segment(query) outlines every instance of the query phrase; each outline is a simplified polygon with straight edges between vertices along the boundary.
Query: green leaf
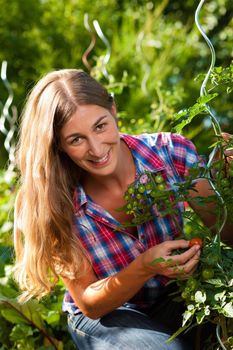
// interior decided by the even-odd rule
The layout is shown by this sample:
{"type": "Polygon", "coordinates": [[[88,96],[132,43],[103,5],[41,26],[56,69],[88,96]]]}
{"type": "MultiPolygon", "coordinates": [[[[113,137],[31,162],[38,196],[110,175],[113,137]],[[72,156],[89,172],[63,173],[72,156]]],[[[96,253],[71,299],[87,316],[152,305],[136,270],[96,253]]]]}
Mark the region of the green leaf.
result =
{"type": "Polygon", "coordinates": [[[196,319],[198,324],[201,324],[203,321],[206,315],[205,316],[205,311],[203,310],[201,310],[197,312],[196,315],[196,319]]]}
{"type": "Polygon", "coordinates": [[[206,300],[206,293],[202,291],[197,291],[195,294],[195,299],[196,303],[204,303],[206,300]]]}
{"type": "Polygon", "coordinates": [[[174,333],[172,335],[167,341],[166,339],[166,343],[170,342],[171,341],[177,337],[179,335],[185,331],[183,330],[186,330],[191,324],[191,322],[190,322],[186,325],[181,327],[174,333]]]}
{"type": "Polygon", "coordinates": [[[23,324],[16,324],[18,325],[14,326],[10,334],[10,336],[11,340],[16,341],[26,338],[33,335],[33,330],[30,326],[23,324]]]}
{"type": "Polygon", "coordinates": [[[233,318],[233,306],[232,301],[228,303],[221,309],[223,310],[223,314],[227,317],[233,318]]]}
{"type": "Polygon", "coordinates": [[[22,316],[24,315],[19,314],[19,312],[17,310],[13,309],[6,309],[1,311],[2,316],[8,321],[14,324],[22,323],[25,324],[29,324],[29,321],[25,319],[26,318],[22,316]]]}
{"type": "Polygon", "coordinates": [[[4,301],[11,299],[15,299],[18,295],[19,294],[17,290],[11,286],[7,285],[0,284],[0,304],[1,306],[1,302],[4,301]]]}
{"type": "Polygon", "coordinates": [[[219,293],[217,293],[214,295],[214,299],[217,301],[225,301],[226,297],[226,291],[225,290],[219,293]]]}
{"type": "Polygon", "coordinates": [[[33,323],[34,326],[38,328],[44,328],[44,322],[41,315],[44,311],[45,309],[43,305],[38,303],[39,302],[35,300],[31,300],[24,304],[20,304],[13,300],[7,299],[5,296],[1,301],[1,309],[3,309],[1,312],[3,317],[12,323],[20,323],[29,324],[33,323]]]}
{"type": "Polygon", "coordinates": [[[200,96],[197,100],[198,103],[200,104],[204,104],[208,102],[218,96],[218,93],[213,93],[215,94],[209,94],[202,96],[200,96]]]}
{"type": "Polygon", "coordinates": [[[44,310],[44,306],[42,304],[38,303],[38,301],[32,299],[27,302],[27,303],[20,305],[19,306],[21,312],[32,322],[33,322],[36,327],[40,328],[44,328],[44,322],[41,315],[44,310]]]}
{"type": "Polygon", "coordinates": [[[188,310],[186,310],[183,314],[182,328],[184,325],[185,327],[185,325],[189,319],[193,316],[195,310],[194,309],[190,311],[188,310]]]}
{"type": "Polygon", "coordinates": [[[224,284],[223,282],[220,278],[216,278],[214,279],[210,279],[206,280],[206,283],[213,285],[217,286],[215,287],[220,287],[225,286],[225,282],[224,284]]]}
{"type": "Polygon", "coordinates": [[[165,259],[161,257],[162,258],[157,258],[152,261],[151,264],[155,264],[165,262],[166,260],[165,259]]]}
{"type": "Polygon", "coordinates": [[[45,321],[49,324],[54,324],[59,322],[60,318],[60,312],[58,311],[49,311],[48,313],[44,314],[42,315],[44,316],[42,316],[45,321]]]}

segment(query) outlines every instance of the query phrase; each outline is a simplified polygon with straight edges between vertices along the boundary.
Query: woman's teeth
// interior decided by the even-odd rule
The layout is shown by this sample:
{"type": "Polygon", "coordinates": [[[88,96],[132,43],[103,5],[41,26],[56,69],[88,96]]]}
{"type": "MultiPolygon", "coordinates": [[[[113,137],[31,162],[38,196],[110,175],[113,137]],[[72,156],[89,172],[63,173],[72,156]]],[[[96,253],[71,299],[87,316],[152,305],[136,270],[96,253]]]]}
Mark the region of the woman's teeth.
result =
{"type": "Polygon", "coordinates": [[[104,162],[108,159],[109,151],[105,156],[100,159],[96,160],[92,160],[92,162],[99,163],[104,162]]]}

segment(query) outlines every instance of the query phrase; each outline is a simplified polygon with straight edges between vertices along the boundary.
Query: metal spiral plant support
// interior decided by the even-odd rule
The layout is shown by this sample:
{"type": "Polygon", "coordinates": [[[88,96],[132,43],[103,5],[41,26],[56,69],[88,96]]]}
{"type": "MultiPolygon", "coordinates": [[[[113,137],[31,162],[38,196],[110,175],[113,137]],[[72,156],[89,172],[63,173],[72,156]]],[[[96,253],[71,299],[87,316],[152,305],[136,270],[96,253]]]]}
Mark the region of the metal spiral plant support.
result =
{"type": "Polygon", "coordinates": [[[91,28],[89,23],[88,14],[84,14],[84,26],[90,34],[91,36],[91,41],[88,47],[85,51],[82,57],[83,64],[86,66],[89,71],[91,71],[92,68],[87,59],[90,53],[93,49],[95,47],[96,41],[96,36],[92,29],[91,28]]]}
{"type": "MultiPolygon", "coordinates": [[[[214,47],[201,26],[199,22],[199,14],[202,7],[205,1],[206,0],[201,0],[196,10],[195,15],[195,22],[198,29],[205,40],[210,49],[211,53],[211,63],[209,69],[201,86],[200,91],[200,96],[203,96],[207,95],[206,88],[207,83],[211,73],[214,67],[216,58],[215,51],[214,47]]],[[[223,198],[215,186],[212,179],[210,169],[216,154],[220,150],[220,157],[222,157],[222,150],[220,146],[216,145],[210,155],[207,165],[207,176],[210,184],[220,201],[223,206],[223,215],[221,227],[216,235],[215,240],[216,241],[220,240],[220,234],[226,222],[227,218],[227,208],[224,202],[223,198]]],[[[205,104],[206,109],[208,112],[215,134],[217,137],[221,136],[222,131],[219,123],[212,109],[208,104],[205,104]]],[[[216,330],[216,334],[220,345],[223,350],[227,350],[221,340],[220,333],[220,325],[217,325],[216,330]]]]}
{"type": "MultiPolygon", "coordinates": [[[[141,82],[141,89],[145,96],[149,95],[148,94],[147,83],[150,76],[151,67],[147,62],[143,64],[144,74],[143,78],[141,82]]],[[[142,42],[144,38],[144,31],[141,31],[138,36],[137,38],[136,45],[136,52],[141,55],[143,56],[142,47],[142,42]]]]}
{"type": "Polygon", "coordinates": [[[103,32],[100,26],[98,21],[94,19],[93,24],[97,34],[102,41],[105,45],[107,50],[105,55],[103,59],[103,63],[102,72],[106,79],[110,80],[108,72],[106,68],[106,67],[111,55],[111,47],[109,42],[103,32]]]}
{"type": "Polygon", "coordinates": [[[16,123],[18,115],[16,107],[12,105],[14,94],[13,96],[13,91],[9,82],[7,78],[7,62],[3,60],[1,68],[1,77],[2,81],[8,92],[8,97],[4,105],[1,103],[2,109],[0,119],[0,130],[5,137],[4,146],[8,153],[9,157],[9,165],[8,170],[13,170],[15,165],[15,157],[14,153],[15,149],[14,136],[16,129],[16,123]],[[10,110],[11,107],[11,112],[10,110]]]}
{"type": "MultiPolygon", "coordinates": [[[[108,81],[110,80],[110,76],[109,75],[106,67],[110,58],[111,54],[111,46],[108,40],[104,34],[102,30],[98,21],[94,19],[93,24],[95,31],[100,39],[104,44],[106,47],[106,53],[103,58],[101,69],[102,73],[104,76],[108,81]]],[[[91,42],[90,44],[82,56],[82,61],[90,72],[92,68],[87,59],[88,56],[95,46],[96,44],[96,36],[91,27],[89,23],[88,14],[86,14],[88,13],[84,14],[84,26],[91,35],[91,42]]]]}

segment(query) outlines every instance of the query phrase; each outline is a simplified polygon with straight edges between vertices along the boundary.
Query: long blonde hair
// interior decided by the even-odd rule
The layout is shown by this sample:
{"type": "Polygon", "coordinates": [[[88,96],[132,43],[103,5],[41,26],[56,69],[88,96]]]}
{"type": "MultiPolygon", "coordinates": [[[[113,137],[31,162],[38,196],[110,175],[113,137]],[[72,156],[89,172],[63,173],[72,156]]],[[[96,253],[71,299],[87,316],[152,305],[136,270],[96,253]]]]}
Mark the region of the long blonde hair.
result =
{"type": "Polygon", "coordinates": [[[20,287],[24,292],[21,297],[22,302],[34,296],[39,298],[50,292],[52,287],[56,284],[59,274],[73,278],[80,275],[80,271],[84,271],[85,253],[78,240],[75,231],[73,220],[74,215],[73,202],[73,193],[79,177],[79,169],[67,155],[60,149],[59,138],[60,130],[76,111],[78,105],[86,105],[90,104],[99,105],[109,110],[112,108],[113,100],[104,87],[83,71],[72,69],[65,69],[49,73],[38,82],[28,97],[22,116],[19,140],[17,150],[17,164],[20,171],[20,187],[15,204],[14,243],[16,255],[15,277],[20,287]]]}

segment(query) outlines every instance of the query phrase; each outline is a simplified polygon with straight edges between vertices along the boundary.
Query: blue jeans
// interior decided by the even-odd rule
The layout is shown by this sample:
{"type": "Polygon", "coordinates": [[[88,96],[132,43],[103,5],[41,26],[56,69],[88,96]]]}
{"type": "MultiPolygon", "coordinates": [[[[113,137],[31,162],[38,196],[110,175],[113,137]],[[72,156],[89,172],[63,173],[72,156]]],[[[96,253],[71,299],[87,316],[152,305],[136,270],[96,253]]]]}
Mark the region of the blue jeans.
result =
{"type": "Polygon", "coordinates": [[[68,327],[74,342],[79,350],[192,350],[195,346],[195,335],[189,331],[186,336],[180,336],[167,343],[166,341],[181,325],[182,312],[181,305],[165,297],[165,300],[156,304],[152,309],[143,312],[130,308],[130,304],[123,306],[96,320],[92,320],[81,313],[68,316],[68,327]]]}

